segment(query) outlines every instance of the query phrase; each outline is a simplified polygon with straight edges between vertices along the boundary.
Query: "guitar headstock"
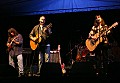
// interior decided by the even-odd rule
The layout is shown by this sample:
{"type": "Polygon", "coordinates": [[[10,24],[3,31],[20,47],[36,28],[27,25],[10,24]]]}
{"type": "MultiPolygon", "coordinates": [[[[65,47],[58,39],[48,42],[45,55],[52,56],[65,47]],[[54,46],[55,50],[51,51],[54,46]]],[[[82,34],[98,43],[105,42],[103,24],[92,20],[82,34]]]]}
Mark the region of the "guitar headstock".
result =
{"type": "Polygon", "coordinates": [[[50,24],[45,27],[48,28],[52,27],[52,23],[50,23],[50,24]]]}
{"type": "Polygon", "coordinates": [[[118,22],[116,22],[111,26],[114,27],[118,25],[118,22]]]}

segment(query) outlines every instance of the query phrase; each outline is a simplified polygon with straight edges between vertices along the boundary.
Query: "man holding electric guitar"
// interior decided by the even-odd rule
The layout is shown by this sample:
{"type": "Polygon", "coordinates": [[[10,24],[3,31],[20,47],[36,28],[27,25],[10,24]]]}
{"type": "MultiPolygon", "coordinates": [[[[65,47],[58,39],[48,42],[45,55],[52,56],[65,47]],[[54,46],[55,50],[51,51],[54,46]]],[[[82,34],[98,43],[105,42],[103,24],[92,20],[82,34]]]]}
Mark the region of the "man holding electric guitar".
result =
{"type": "Polygon", "coordinates": [[[31,49],[35,52],[35,55],[33,55],[34,57],[34,62],[33,60],[34,63],[32,64],[37,64],[39,68],[38,72],[40,73],[40,68],[42,64],[42,63],[47,62],[49,62],[50,50],[50,36],[52,32],[51,30],[52,24],[51,23],[47,25],[45,25],[46,20],[45,16],[41,16],[39,20],[39,24],[35,26],[34,27],[30,33],[29,35],[30,41],[30,45],[31,49]]]}
{"type": "Polygon", "coordinates": [[[105,23],[101,16],[100,15],[96,15],[95,18],[94,24],[89,34],[88,38],[85,43],[86,43],[86,45],[88,49],[90,52],[90,54],[95,54],[96,58],[97,65],[96,63],[96,65],[97,67],[104,66],[104,61],[106,58],[107,60],[107,51],[109,44],[107,36],[108,35],[110,34],[112,28],[116,27],[118,24],[118,22],[115,22],[112,26],[108,27],[105,23]],[[102,63],[103,65],[101,65],[102,63]]]}
{"type": "Polygon", "coordinates": [[[24,75],[23,58],[22,54],[23,44],[23,38],[21,34],[17,32],[14,28],[10,28],[8,31],[8,35],[7,46],[8,47],[7,51],[9,55],[9,65],[13,66],[14,68],[18,68],[19,77],[20,76],[24,75]]]}

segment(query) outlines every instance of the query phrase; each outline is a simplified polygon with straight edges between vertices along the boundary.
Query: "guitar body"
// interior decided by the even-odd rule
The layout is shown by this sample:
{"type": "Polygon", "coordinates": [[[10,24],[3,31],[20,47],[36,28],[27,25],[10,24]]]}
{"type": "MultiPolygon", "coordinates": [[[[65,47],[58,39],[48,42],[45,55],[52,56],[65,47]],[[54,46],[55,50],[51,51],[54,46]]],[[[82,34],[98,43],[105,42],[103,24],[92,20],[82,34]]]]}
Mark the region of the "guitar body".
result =
{"type": "Polygon", "coordinates": [[[30,46],[32,50],[35,50],[40,42],[41,42],[42,38],[40,36],[39,39],[37,34],[36,36],[38,39],[36,41],[30,40],[30,46]]]}
{"type": "Polygon", "coordinates": [[[8,53],[12,48],[12,46],[9,46],[7,49],[8,53]]]}
{"type": "Polygon", "coordinates": [[[77,54],[76,59],[76,61],[80,61],[81,59],[81,55],[79,54],[77,54]]]}
{"type": "Polygon", "coordinates": [[[30,45],[32,50],[35,50],[37,47],[38,45],[39,44],[33,41],[34,40],[30,40],[30,45]]]}
{"type": "Polygon", "coordinates": [[[100,39],[96,41],[93,39],[87,39],[86,42],[85,42],[87,47],[89,51],[91,51],[95,50],[95,49],[100,42],[102,42],[102,36],[100,39]]]}

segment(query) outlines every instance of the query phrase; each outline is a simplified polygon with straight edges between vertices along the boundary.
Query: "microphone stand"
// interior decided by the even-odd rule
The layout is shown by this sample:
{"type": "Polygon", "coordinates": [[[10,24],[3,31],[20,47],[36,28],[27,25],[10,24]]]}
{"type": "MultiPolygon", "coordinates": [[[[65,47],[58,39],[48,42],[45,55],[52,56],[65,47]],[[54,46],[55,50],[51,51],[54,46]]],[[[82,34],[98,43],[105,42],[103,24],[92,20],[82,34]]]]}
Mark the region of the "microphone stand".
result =
{"type": "Polygon", "coordinates": [[[71,49],[70,50],[66,55],[69,55],[70,53],[70,61],[69,62],[71,66],[75,61],[73,59],[72,54],[73,50],[77,48],[78,51],[79,44],[78,44],[76,45],[71,49]]]}

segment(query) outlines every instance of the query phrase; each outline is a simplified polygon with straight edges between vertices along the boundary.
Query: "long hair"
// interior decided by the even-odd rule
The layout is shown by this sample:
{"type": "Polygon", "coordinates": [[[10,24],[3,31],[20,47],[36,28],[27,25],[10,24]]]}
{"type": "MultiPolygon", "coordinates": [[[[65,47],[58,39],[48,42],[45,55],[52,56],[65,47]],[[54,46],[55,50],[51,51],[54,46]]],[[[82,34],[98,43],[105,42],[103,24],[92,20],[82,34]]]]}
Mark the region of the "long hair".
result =
{"type": "Polygon", "coordinates": [[[12,31],[15,35],[15,36],[19,34],[14,28],[10,28],[8,31],[8,36],[11,37],[11,33],[12,31]]]}
{"type": "Polygon", "coordinates": [[[99,16],[101,19],[101,25],[104,26],[105,24],[105,22],[101,16],[99,15],[98,15],[95,16],[94,25],[95,27],[99,26],[99,23],[96,19],[97,16],[99,16]]]}

